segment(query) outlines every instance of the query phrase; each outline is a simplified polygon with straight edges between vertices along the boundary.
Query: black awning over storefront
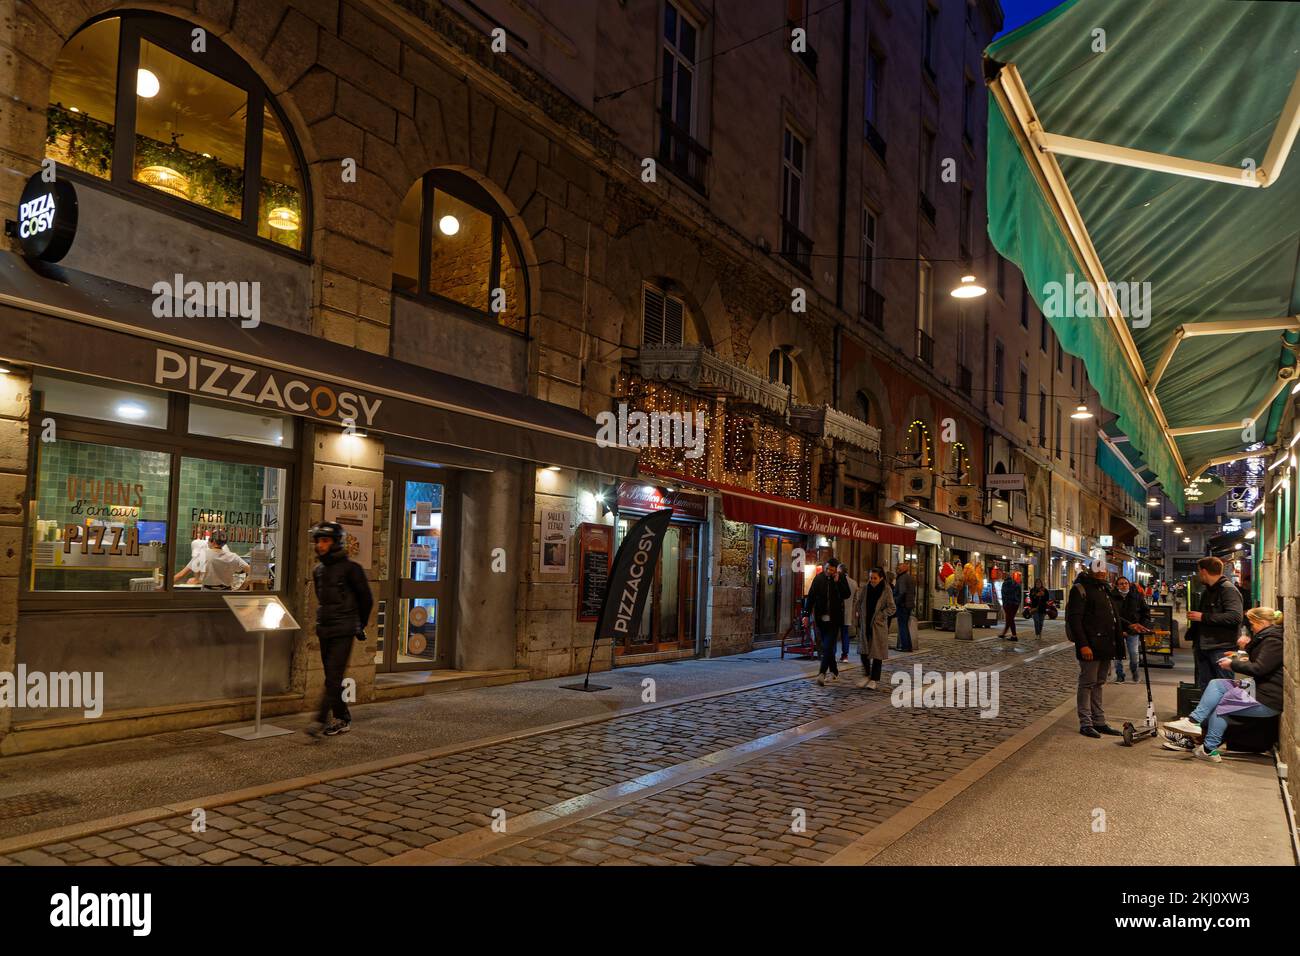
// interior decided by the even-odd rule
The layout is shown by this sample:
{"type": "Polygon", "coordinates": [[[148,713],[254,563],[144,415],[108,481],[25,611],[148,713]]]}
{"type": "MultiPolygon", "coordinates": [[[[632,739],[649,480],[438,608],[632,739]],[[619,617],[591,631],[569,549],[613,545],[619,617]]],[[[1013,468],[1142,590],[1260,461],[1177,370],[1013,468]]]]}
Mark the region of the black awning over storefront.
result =
{"type": "Polygon", "coordinates": [[[900,511],[916,520],[933,528],[941,534],[943,545],[963,551],[977,551],[992,557],[1005,557],[1014,563],[1022,563],[1026,560],[1022,546],[1009,540],[988,527],[949,515],[945,515],[915,506],[898,503],[894,506],[900,511]]]}
{"type": "Polygon", "coordinates": [[[638,458],[633,450],[598,445],[596,421],[576,410],[262,322],[246,329],[237,317],[184,317],[181,305],[172,298],[169,309],[158,309],[152,292],[54,266],[33,266],[13,255],[0,253],[0,357],[19,363],[235,402],[342,425],[350,418],[359,429],[616,476],[633,476],[638,458]]]}

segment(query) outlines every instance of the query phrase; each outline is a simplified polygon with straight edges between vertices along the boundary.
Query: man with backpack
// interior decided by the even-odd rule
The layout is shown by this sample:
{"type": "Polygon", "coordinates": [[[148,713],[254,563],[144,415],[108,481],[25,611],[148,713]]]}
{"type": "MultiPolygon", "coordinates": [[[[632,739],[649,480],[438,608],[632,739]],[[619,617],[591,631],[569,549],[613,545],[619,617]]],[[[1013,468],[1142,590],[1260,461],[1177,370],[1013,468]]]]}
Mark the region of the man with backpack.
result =
{"type": "Polygon", "coordinates": [[[1078,681],[1076,706],[1081,735],[1092,738],[1122,734],[1107,724],[1103,706],[1103,690],[1110,664],[1116,655],[1117,644],[1121,638],[1121,622],[1107,581],[1108,575],[1105,557],[1095,557],[1089,570],[1080,572],[1070,591],[1066,607],[1066,622],[1068,638],[1074,643],[1080,671],[1078,681]]]}
{"type": "Polygon", "coordinates": [[[350,731],[351,715],[342,694],[344,674],[350,657],[352,640],[365,641],[364,630],[374,604],[363,568],[349,559],[343,546],[344,530],[340,524],[333,522],[319,522],[309,532],[319,562],[313,572],[314,588],[318,603],[316,629],[325,676],[324,689],[316,720],[307,731],[313,737],[338,735],[350,731]]]}

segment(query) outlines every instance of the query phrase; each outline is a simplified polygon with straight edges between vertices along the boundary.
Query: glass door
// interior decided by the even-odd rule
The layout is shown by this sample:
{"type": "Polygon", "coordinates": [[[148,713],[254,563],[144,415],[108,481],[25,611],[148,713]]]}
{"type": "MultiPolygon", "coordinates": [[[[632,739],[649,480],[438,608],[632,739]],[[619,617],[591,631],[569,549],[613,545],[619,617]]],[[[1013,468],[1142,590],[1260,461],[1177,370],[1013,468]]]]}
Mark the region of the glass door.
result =
{"type": "Polygon", "coordinates": [[[793,553],[796,548],[806,549],[807,543],[805,536],[758,529],[756,553],[755,642],[778,640],[793,625],[795,609],[802,600],[804,593],[804,575],[793,570],[793,553]]]}
{"type": "Polygon", "coordinates": [[[455,544],[455,524],[447,506],[456,500],[454,473],[411,469],[390,471],[390,551],[388,595],[384,610],[383,633],[376,656],[376,668],[383,671],[447,668],[454,666],[455,634],[454,622],[455,544]]]}
{"type": "MultiPolygon", "coordinates": [[[[701,529],[696,523],[674,522],[667,530],[639,630],[616,646],[616,654],[621,655],[694,648],[696,640],[697,599],[700,570],[699,558],[701,529]]],[[[618,523],[618,537],[619,543],[637,518],[621,518],[618,523]]]]}

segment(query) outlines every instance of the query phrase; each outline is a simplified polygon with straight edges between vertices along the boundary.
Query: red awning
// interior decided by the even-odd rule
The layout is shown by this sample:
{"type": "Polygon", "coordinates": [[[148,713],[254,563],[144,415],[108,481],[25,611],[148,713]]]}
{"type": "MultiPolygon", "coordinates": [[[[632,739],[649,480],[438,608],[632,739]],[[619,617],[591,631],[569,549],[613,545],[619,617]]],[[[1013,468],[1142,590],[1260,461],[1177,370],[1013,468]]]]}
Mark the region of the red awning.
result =
{"type": "Polygon", "coordinates": [[[915,530],[905,526],[877,521],[818,505],[700,479],[685,477],[643,469],[646,474],[654,474],[666,480],[688,483],[720,492],[724,516],[731,520],[797,532],[879,543],[909,546],[916,543],[915,530]]]}

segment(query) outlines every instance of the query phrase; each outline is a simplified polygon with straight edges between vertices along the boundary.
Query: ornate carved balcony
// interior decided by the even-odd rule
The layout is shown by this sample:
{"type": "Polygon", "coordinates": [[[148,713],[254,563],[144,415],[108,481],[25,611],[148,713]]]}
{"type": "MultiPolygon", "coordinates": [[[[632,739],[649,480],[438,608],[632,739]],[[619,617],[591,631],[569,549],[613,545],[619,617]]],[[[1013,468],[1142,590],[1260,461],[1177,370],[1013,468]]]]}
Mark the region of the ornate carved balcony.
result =
{"type": "Polygon", "coordinates": [[[769,382],[766,377],[744,365],[722,358],[703,345],[642,346],[637,359],[639,375],[647,379],[676,384],[697,392],[724,396],[741,402],[758,406],[772,412],[783,414],[789,403],[789,387],[769,382]]]}
{"type": "Polygon", "coordinates": [[[832,408],[828,405],[814,406],[795,405],[791,407],[790,418],[792,425],[818,438],[831,439],[874,452],[880,452],[880,430],[853,416],[832,408]]]}

